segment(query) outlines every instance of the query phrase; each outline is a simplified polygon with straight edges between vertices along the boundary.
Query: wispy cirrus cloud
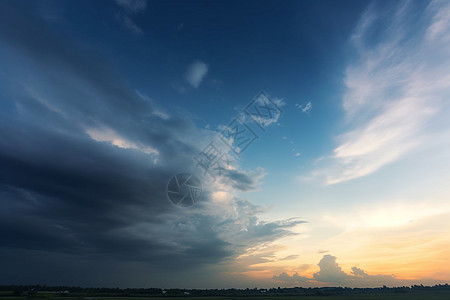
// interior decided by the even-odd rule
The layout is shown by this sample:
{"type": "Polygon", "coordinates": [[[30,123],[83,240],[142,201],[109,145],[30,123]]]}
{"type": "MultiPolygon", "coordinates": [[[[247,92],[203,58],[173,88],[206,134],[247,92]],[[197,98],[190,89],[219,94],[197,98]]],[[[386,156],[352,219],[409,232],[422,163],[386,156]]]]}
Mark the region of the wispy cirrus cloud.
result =
{"type": "Polygon", "coordinates": [[[324,176],[326,184],[333,184],[350,180],[373,173],[382,167],[399,159],[413,149],[425,142],[427,138],[424,131],[431,119],[442,115],[441,108],[450,95],[450,24],[450,6],[449,2],[432,1],[422,9],[418,3],[401,2],[392,14],[378,13],[376,7],[371,6],[362,17],[351,38],[351,42],[359,57],[347,67],[344,81],[346,88],[342,103],[350,129],[337,137],[337,145],[331,156],[323,160],[328,164],[326,169],[320,169],[313,174],[324,176]]]}
{"type": "Polygon", "coordinates": [[[124,9],[128,12],[131,13],[137,13],[145,10],[147,6],[147,4],[146,0],[116,0],[117,5],[121,6],[124,9]]]}
{"type": "Polygon", "coordinates": [[[132,16],[139,13],[144,12],[147,6],[147,0],[116,0],[116,4],[123,9],[123,13],[116,15],[117,20],[120,22],[129,30],[134,34],[138,36],[145,34],[141,27],[139,27],[133,19],[132,16]]]}
{"type": "Polygon", "coordinates": [[[126,15],[118,15],[117,18],[117,20],[123,24],[128,30],[137,36],[143,35],[144,33],[144,32],[133,20],[130,16],[126,15]]]}
{"type": "Polygon", "coordinates": [[[304,113],[305,113],[311,110],[312,109],[312,105],[311,101],[309,101],[304,104],[300,104],[296,103],[295,106],[296,108],[300,110],[304,113]]]}

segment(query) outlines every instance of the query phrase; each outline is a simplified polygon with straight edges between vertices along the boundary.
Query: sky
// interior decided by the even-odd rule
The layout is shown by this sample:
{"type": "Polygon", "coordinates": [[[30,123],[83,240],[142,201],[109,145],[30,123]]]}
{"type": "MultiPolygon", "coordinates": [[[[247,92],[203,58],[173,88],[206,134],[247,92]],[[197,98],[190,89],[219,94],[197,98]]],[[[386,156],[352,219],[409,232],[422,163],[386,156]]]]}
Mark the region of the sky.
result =
{"type": "Polygon", "coordinates": [[[450,281],[450,132],[450,1],[227,1],[63,0],[2,0],[0,10],[0,284],[30,284],[125,287],[196,288],[245,288],[339,286],[364,287],[442,284],[450,281]]]}

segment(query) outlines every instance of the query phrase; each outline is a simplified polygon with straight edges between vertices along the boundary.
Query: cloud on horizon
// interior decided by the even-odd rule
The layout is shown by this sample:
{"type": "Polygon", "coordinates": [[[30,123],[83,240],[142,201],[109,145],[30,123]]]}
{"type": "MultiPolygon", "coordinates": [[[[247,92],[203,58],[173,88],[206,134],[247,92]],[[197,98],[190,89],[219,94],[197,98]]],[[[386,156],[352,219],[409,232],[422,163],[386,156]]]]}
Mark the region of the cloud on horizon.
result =
{"type": "Polygon", "coordinates": [[[363,270],[357,267],[352,267],[350,274],[344,272],[337,262],[337,258],[334,256],[326,254],[318,264],[320,270],[318,272],[314,273],[312,277],[300,276],[297,272],[290,276],[285,272],[278,275],[274,275],[273,279],[291,284],[304,285],[304,284],[313,285],[320,285],[324,283],[331,286],[366,287],[368,286],[373,287],[385,285],[392,286],[397,286],[403,284],[404,282],[397,279],[392,275],[383,275],[379,274],[375,275],[370,275],[363,270]]]}

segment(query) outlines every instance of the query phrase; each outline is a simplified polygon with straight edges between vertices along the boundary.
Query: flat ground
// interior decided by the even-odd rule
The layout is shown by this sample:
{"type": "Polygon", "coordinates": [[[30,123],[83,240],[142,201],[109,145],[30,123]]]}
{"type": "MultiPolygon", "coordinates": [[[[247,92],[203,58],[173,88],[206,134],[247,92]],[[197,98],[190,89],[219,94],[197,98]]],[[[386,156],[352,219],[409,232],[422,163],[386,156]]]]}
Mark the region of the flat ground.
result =
{"type": "Polygon", "coordinates": [[[57,300],[160,300],[164,299],[166,300],[170,299],[177,300],[175,299],[194,300],[239,300],[243,299],[250,300],[248,299],[277,300],[379,300],[426,300],[450,300],[450,291],[439,291],[433,292],[417,292],[400,294],[398,293],[374,294],[363,294],[341,295],[315,296],[280,296],[242,297],[191,297],[187,296],[173,297],[168,296],[162,297],[84,297],[47,297],[43,298],[37,297],[30,298],[20,297],[2,297],[3,299],[16,300],[34,299],[57,300]]]}

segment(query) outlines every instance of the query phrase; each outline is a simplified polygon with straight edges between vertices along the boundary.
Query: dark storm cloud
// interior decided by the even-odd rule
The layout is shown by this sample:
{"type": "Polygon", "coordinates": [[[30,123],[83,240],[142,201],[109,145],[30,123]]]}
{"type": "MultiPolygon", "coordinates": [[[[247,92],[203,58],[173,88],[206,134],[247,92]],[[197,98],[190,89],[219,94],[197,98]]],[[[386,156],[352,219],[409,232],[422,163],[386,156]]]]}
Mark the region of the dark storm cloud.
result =
{"type": "MultiPolygon", "coordinates": [[[[21,265],[25,271],[38,276],[37,262],[28,268],[14,259],[27,261],[27,255],[36,259],[42,254],[45,258],[42,263],[52,263],[50,252],[58,257],[73,257],[65,264],[78,270],[81,264],[89,265],[91,260],[105,261],[118,263],[138,261],[163,269],[175,268],[182,270],[220,262],[234,257],[244,250],[246,246],[268,241],[290,234],[289,229],[299,223],[295,221],[260,223],[256,216],[260,208],[243,199],[234,201],[236,215],[219,218],[212,212],[208,190],[196,208],[183,210],[173,206],[165,196],[166,184],[174,174],[195,168],[192,156],[200,151],[201,134],[192,122],[178,115],[163,118],[157,113],[148,99],[130,89],[96,50],[67,40],[62,34],[38,17],[21,9],[21,2],[0,2],[0,41],[13,61],[5,61],[1,72],[7,73],[10,90],[4,92],[0,124],[0,246],[5,256],[12,259],[0,273],[0,279],[21,281],[26,278],[14,271],[14,266],[21,265]]],[[[261,175],[235,171],[227,173],[236,189],[247,190],[255,187],[261,175]]],[[[76,272],[66,278],[77,278],[76,272]]],[[[105,267],[107,263],[102,261],[99,266],[105,267]]],[[[55,258],[54,264],[61,263],[55,258]]]]}
{"type": "Polygon", "coordinates": [[[165,185],[171,176],[191,162],[187,157],[193,152],[192,146],[182,142],[175,136],[190,133],[195,128],[186,120],[178,119],[164,120],[153,114],[150,104],[125,87],[118,77],[113,76],[110,67],[94,56],[79,51],[71,45],[56,37],[42,21],[31,16],[22,16],[16,8],[3,4],[0,19],[2,40],[32,59],[33,65],[30,69],[36,76],[35,82],[51,91],[50,95],[39,96],[39,91],[15,96],[14,100],[21,112],[4,120],[0,123],[2,135],[0,140],[1,180],[4,196],[4,207],[17,207],[16,215],[2,218],[3,242],[5,246],[23,245],[40,249],[102,251],[106,249],[131,254],[128,248],[135,249],[146,248],[158,253],[158,246],[146,240],[120,237],[108,234],[111,230],[135,223],[135,213],[128,208],[135,206],[148,213],[140,215],[142,221],[152,221],[155,214],[160,214],[173,209],[165,198],[165,185]],[[92,140],[83,130],[84,126],[97,126],[105,125],[138,144],[157,145],[161,165],[152,163],[152,158],[137,150],[120,148],[92,140]],[[88,95],[82,95],[84,89],[92,89],[88,95]],[[38,98],[46,98],[44,106],[38,98]],[[61,228],[66,228],[66,232],[61,232],[61,228]]]}

